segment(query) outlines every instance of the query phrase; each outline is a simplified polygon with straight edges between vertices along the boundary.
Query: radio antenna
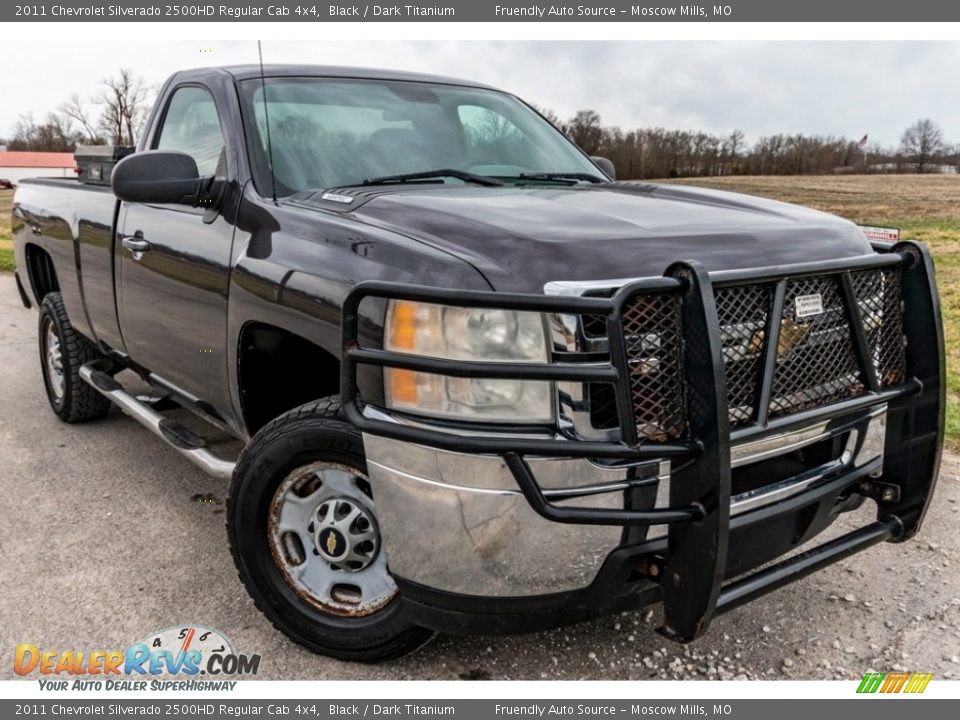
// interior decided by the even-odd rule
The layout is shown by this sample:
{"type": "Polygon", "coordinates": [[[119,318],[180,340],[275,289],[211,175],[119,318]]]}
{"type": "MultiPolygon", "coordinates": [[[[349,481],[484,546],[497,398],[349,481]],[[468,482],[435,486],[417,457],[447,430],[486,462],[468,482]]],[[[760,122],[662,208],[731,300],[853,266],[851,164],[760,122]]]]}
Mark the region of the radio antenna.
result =
{"type": "Polygon", "coordinates": [[[272,198],[275,203],[277,202],[276,181],[274,171],[274,162],[273,157],[269,118],[269,113],[267,100],[261,41],[257,41],[258,46],[259,66],[265,119],[267,147],[270,173],[272,198]]]}

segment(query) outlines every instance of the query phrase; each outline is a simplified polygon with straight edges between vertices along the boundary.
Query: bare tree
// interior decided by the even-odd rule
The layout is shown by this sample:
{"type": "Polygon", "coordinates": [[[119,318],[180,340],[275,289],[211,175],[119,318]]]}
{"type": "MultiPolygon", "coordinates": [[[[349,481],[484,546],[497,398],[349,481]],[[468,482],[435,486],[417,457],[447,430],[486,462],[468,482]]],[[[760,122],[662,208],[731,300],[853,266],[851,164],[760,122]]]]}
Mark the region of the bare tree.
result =
{"type": "Polygon", "coordinates": [[[567,124],[565,129],[568,137],[584,151],[588,154],[597,154],[603,139],[603,129],[600,116],[596,111],[588,110],[579,110],[567,124]]]}
{"type": "Polygon", "coordinates": [[[533,109],[539,113],[555,127],[563,132],[565,131],[564,124],[556,113],[552,109],[540,107],[536,105],[532,105],[533,109]]]}
{"type": "Polygon", "coordinates": [[[97,121],[92,118],[88,107],[78,93],[74,93],[67,102],[63,103],[59,108],[59,112],[79,124],[84,137],[82,138],[89,144],[102,144],[102,139],[97,131],[96,126],[97,121]]]}
{"type": "Polygon", "coordinates": [[[738,169],[738,163],[745,141],[744,133],[740,129],[735,129],[721,142],[721,154],[724,160],[722,170],[722,174],[735,174],[738,169]]]}
{"type": "Polygon", "coordinates": [[[13,137],[8,146],[10,150],[16,150],[40,152],[72,152],[76,147],[78,136],[74,131],[70,119],[65,116],[54,113],[49,113],[44,122],[37,122],[31,114],[21,115],[15,124],[13,137]]]}
{"type": "Polygon", "coordinates": [[[31,150],[36,141],[37,133],[37,124],[31,112],[19,116],[14,125],[12,137],[9,144],[9,150],[31,150]]]}
{"type": "Polygon", "coordinates": [[[759,166],[758,170],[760,175],[775,174],[779,172],[778,162],[783,150],[784,139],[782,135],[760,137],[755,146],[754,154],[759,161],[759,166]]]}
{"type": "MultiPolygon", "coordinates": [[[[740,129],[723,134],[658,127],[628,129],[601,125],[599,113],[585,108],[566,124],[565,133],[589,153],[602,155],[614,161],[621,179],[709,176],[719,176],[731,174],[794,175],[866,172],[912,172],[917,168],[903,154],[874,143],[868,149],[870,163],[863,165],[858,144],[849,138],[828,135],[778,134],[761,137],[750,143],[740,129]]],[[[960,149],[945,145],[937,156],[940,162],[960,164],[960,149]]]]}
{"type": "Polygon", "coordinates": [[[135,143],[147,115],[149,98],[149,89],[142,78],[135,77],[129,68],[122,68],[117,76],[108,78],[103,81],[104,87],[95,101],[103,107],[99,124],[111,142],[118,145],[131,145],[135,143]]]}
{"type": "Polygon", "coordinates": [[[38,126],[38,134],[37,143],[40,149],[56,152],[71,152],[75,149],[77,142],[77,136],[73,131],[71,119],[52,112],[47,115],[46,121],[38,126]]]}
{"type": "Polygon", "coordinates": [[[901,151],[914,165],[917,172],[922,173],[926,171],[932,163],[943,155],[946,149],[942,131],[938,124],[928,118],[921,118],[905,130],[901,138],[901,151]]]}

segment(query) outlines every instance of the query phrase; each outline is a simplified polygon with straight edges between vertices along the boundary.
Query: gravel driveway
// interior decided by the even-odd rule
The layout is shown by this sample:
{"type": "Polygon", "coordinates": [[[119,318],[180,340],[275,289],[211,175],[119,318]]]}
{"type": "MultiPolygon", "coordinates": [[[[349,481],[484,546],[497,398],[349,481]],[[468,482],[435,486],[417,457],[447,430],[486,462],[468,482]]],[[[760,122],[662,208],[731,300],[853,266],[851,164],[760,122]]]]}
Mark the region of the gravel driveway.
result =
{"type": "Polygon", "coordinates": [[[868,670],[933,672],[937,678],[960,678],[960,479],[959,456],[947,453],[933,505],[919,538],[907,544],[879,546],[717,619],[706,636],[687,648],[669,643],[656,634],[657,611],[630,613],[531,636],[462,639],[442,637],[412,658],[379,667],[345,664],[314,655],[288,642],[259,614],[239,583],[227,548],[223,513],[224,483],[208,478],[119,411],[94,424],[69,426],[56,421],[44,399],[36,346],[36,313],[20,306],[12,276],[0,276],[0,567],[0,678],[11,678],[14,645],[28,641],[45,648],[85,650],[125,647],[156,629],[193,622],[213,627],[230,636],[239,652],[262,654],[260,679],[434,679],[859,678],[868,670]]]}

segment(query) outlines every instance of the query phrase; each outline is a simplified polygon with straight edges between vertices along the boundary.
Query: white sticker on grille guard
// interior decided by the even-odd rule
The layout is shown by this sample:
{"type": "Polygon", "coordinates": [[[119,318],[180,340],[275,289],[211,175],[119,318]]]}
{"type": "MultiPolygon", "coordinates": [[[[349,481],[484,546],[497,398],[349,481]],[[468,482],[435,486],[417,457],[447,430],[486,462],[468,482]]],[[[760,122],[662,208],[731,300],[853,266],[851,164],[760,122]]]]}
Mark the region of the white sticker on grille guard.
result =
{"type": "Polygon", "coordinates": [[[822,297],[820,293],[815,294],[799,296],[795,297],[795,314],[797,318],[809,317],[821,314],[824,312],[822,297]]]}

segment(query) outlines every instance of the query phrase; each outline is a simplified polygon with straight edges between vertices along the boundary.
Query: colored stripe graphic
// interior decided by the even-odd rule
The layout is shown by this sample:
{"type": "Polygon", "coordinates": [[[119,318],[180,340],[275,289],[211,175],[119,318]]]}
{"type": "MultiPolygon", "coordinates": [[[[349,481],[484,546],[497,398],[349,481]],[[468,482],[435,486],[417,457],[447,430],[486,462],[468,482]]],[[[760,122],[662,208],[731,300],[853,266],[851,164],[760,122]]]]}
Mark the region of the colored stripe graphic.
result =
{"type": "Polygon", "coordinates": [[[907,685],[907,687],[903,691],[907,693],[922,693],[932,678],[932,673],[914,673],[907,685]]]}
{"type": "Polygon", "coordinates": [[[860,685],[857,690],[857,693],[875,693],[879,689],[880,685],[884,678],[885,674],[883,673],[866,673],[860,685]]]}
{"type": "Polygon", "coordinates": [[[932,673],[911,673],[907,672],[881,673],[866,673],[855,692],[865,694],[882,693],[886,694],[905,693],[916,694],[923,693],[933,677],[932,673]]]}
{"type": "Polygon", "coordinates": [[[880,690],[881,693],[899,693],[907,679],[909,673],[901,672],[895,672],[887,675],[884,683],[880,690]]]}

